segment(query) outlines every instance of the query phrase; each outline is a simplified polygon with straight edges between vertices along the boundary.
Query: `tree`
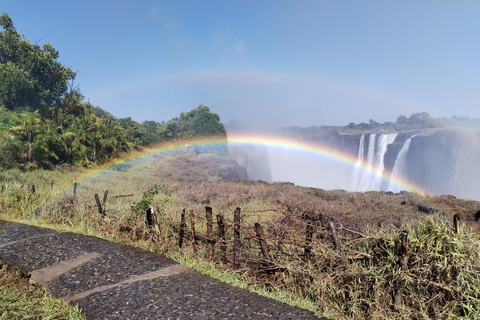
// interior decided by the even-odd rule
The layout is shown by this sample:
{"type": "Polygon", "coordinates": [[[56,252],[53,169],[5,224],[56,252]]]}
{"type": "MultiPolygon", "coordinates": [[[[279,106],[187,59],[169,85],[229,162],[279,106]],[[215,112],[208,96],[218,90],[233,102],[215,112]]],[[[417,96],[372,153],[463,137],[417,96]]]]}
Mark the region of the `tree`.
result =
{"type": "Polygon", "coordinates": [[[44,119],[42,123],[42,135],[37,136],[38,139],[35,157],[40,162],[45,165],[59,164],[59,162],[74,163],[74,141],[76,137],[75,133],[71,131],[71,126],[66,126],[62,125],[62,121],[58,121],[58,118],[52,120],[48,119],[44,119]]]}
{"type": "Polygon", "coordinates": [[[401,124],[407,124],[408,120],[406,116],[401,115],[397,118],[396,123],[401,124]]]}
{"type": "Polygon", "coordinates": [[[0,33],[0,104],[10,110],[14,110],[18,108],[25,108],[34,110],[41,109],[46,110],[56,102],[67,90],[68,82],[74,78],[75,74],[71,69],[64,66],[57,60],[59,55],[55,48],[46,42],[41,49],[38,45],[33,45],[26,38],[21,38],[20,33],[16,30],[10,17],[6,13],[0,14],[0,27],[4,29],[0,33]]]}
{"type": "Polygon", "coordinates": [[[13,136],[7,131],[0,131],[0,170],[12,168],[17,166],[20,161],[21,147],[18,139],[13,136]]]}
{"type": "Polygon", "coordinates": [[[11,128],[10,131],[20,136],[26,137],[28,143],[28,147],[27,156],[28,162],[32,162],[32,155],[34,134],[40,132],[38,129],[39,127],[40,121],[39,117],[38,112],[26,112],[19,115],[19,118],[21,123],[17,126],[11,128]]]}
{"type": "Polygon", "coordinates": [[[226,131],[224,125],[220,122],[220,118],[217,113],[212,113],[207,106],[200,105],[195,109],[193,109],[186,113],[183,112],[180,114],[179,123],[182,130],[185,138],[189,138],[195,136],[201,136],[222,135],[226,137],[226,131]]]}
{"type": "Polygon", "coordinates": [[[178,139],[182,137],[181,134],[181,126],[178,118],[174,118],[168,122],[165,127],[166,127],[166,133],[167,139],[178,139]]]}

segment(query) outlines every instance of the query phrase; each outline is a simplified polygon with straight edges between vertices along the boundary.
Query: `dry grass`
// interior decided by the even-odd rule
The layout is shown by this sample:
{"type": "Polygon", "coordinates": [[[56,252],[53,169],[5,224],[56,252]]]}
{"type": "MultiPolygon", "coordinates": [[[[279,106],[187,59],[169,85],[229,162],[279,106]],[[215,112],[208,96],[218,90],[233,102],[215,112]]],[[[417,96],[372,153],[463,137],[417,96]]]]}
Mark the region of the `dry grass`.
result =
{"type": "Polygon", "coordinates": [[[135,245],[168,255],[199,269],[206,263],[226,272],[224,277],[239,279],[251,289],[275,295],[287,296],[317,313],[340,319],[433,319],[480,318],[480,297],[477,289],[480,284],[479,247],[478,236],[471,232],[471,225],[463,226],[459,235],[452,234],[451,217],[458,212],[466,219],[474,220],[480,204],[447,196],[440,197],[376,192],[362,193],[299,187],[288,183],[267,183],[244,180],[226,181],[239,173],[232,163],[216,156],[198,155],[185,151],[111,170],[99,171],[87,180],[81,181],[73,197],[73,181],[94,171],[51,173],[40,171],[24,175],[14,171],[3,175],[1,186],[4,190],[0,205],[8,210],[10,218],[42,224],[52,224],[78,232],[97,235],[111,240],[135,245]],[[161,192],[152,201],[164,208],[159,214],[162,241],[158,244],[144,224],[145,216],[131,211],[131,205],[141,201],[143,192],[155,184],[168,186],[172,193],[171,199],[161,192]],[[237,206],[242,209],[241,234],[242,238],[240,269],[232,270],[233,212],[237,206]],[[187,214],[187,229],[183,249],[178,248],[181,209],[194,210],[197,242],[194,248],[190,221],[187,214]],[[206,238],[205,206],[213,207],[214,257],[207,257],[204,242],[206,238]],[[224,260],[221,254],[215,215],[224,212],[226,223],[227,256],[224,260]],[[262,224],[272,261],[265,261],[260,251],[253,224],[262,224]],[[310,260],[305,258],[306,230],[309,221],[303,218],[306,212],[314,218],[310,260]],[[407,229],[410,246],[407,263],[402,263],[399,233],[407,229]],[[342,253],[334,249],[331,230],[327,228],[330,222],[336,226],[342,245],[342,253]],[[93,195],[98,193],[102,201],[105,189],[108,193],[104,216],[98,212],[93,195]],[[27,181],[35,181],[36,193],[26,187],[27,181]],[[424,213],[427,207],[433,214],[424,213]]]}

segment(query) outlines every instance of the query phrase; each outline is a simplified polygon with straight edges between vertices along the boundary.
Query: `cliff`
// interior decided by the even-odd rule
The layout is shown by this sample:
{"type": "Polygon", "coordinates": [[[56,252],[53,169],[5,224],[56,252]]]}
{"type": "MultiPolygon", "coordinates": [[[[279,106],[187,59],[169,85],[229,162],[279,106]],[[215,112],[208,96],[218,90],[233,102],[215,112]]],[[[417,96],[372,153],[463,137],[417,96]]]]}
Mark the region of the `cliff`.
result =
{"type": "MultiPolygon", "coordinates": [[[[393,142],[387,146],[386,152],[383,156],[384,176],[392,172],[399,153],[407,140],[413,136],[407,153],[404,176],[411,183],[432,194],[451,194],[462,198],[480,200],[480,130],[471,128],[452,127],[446,128],[400,131],[393,142]]],[[[333,147],[351,155],[357,157],[359,149],[361,134],[348,135],[327,133],[323,134],[313,133],[304,128],[293,128],[295,129],[276,130],[275,134],[289,135],[293,138],[333,147]]],[[[279,174],[272,171],[267,146],[252,145],[230,152],[239,163],[246,167],[248,178],[269,181],[279,174]]],[[[331,172],[324,170],[322,176],[327,180],[343,180],[341,188],[348,189],[354,189],[349,173],[331,172]]],[[[366,158],[370,133],[366,133],[364,145],[364,160],[366,158]]],[[[295,167],[302,166],[296,157],[296,162],[292,162],[288,168],[282,170],[291,170],[295,167]]],[[[384,181],[378,188],[387,191],[389,187],[384,181]]],[[[378,133],[375,138],[377,144],[382,133],[378,133]]],[[[293,177],[291,182],[300,183],[293,177]]],[[[311,168],[313,174],[314,168],[311,168]]]]}
{"type": "Polygon", "coordinates": [[[268,182],[273,182],[272,180],[271,171],[269,163],[269,155],[266,146],[262,145],[245,145],[243,146],[229,147],[229,152],[233,159],[235,159],[238,163],[240,165],[245,168],[246,172],[246,176],[250,179],[255,180],[262,180],[268,182]]]}

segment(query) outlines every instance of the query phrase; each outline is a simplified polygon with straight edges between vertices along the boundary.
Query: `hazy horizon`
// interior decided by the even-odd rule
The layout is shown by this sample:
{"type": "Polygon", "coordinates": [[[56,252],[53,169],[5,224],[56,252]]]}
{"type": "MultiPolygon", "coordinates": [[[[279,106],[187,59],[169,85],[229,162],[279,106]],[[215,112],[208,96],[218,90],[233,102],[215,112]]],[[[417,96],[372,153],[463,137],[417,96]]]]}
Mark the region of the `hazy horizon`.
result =
{"type": "Polygon", "coordinates": [[[17,30],[33,43],[50,42],[60,53],[59,62],[79,72],[76,81],[88,101],[120,118],[129,117],[140,122],[146,120],[167,121],[202,104],[219,114],[223,123],[228,124],[233,118],[244,126],[293,126],[346,125],[351,122],[394,122],[398,116],[426,111],[433,117],[467,116],[473,118],[480,118],[480,1],[254,1],[183,1],[179,2],[161,1],[70,1],[61,3],[53,1],[0,0],[0,11],[10,15],[17,30]]]}

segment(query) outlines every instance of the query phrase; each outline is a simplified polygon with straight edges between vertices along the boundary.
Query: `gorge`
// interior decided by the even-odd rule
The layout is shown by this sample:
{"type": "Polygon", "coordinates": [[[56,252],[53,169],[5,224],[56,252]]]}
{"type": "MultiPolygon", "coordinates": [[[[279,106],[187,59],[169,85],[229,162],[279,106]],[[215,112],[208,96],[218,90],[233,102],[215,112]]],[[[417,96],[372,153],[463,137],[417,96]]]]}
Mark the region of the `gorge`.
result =
{"type": "Polygon", "coordinates": [[[387,191],[398,192],[405,189],[438,195],[447,194],[466,199],[480,200],[480,145],[479,132],[470,128],[449,127],[386,132],[371,132],[359,134],[310,134],[305,130],[298,129],[278,130],[273,133],[278,136],[285,136],[318,146],[326,146],[342,152],[352,159],[350,164],[332,159],[326,159],[310,153],[294,150],[288,146],[265,144],[246,145],[240,148],[230,148],[230,152],[239,163],[245,166],[249,179],[271,182],[278,181],[291,182],[298,185],[326,189],[343,189],[349,191],[387,191]]]}

